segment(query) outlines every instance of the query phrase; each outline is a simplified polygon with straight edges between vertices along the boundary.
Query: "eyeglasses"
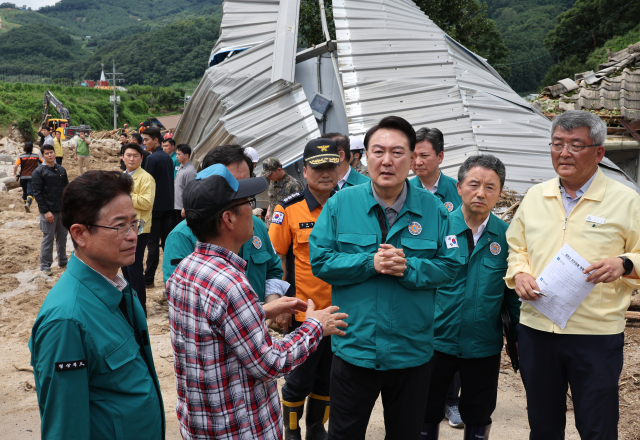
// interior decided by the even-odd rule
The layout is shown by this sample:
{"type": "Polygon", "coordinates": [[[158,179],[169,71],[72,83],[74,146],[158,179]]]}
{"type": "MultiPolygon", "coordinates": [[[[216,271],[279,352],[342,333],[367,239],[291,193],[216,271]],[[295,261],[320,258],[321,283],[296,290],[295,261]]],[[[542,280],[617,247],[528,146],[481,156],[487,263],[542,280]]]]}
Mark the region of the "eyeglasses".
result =
{"type": "Polygon", "coordinates": [[[145,222],[144,220],[138,219],[131,223],[124,223],[117,227],[112,227],[94,224],[84,224],[87,226],[100,227],[102,228],[116,230],[118,238],[123,239],[128,236],[129,233],[132,227],[136,235],[140,235],[144,231],[145,222]]]}
{"type": "Polygon", "coordinates": [[[254,209],[256,206],[256,198],[254,197],[250,197],[248,200],[243,202],[232,205],[224,210],[223,212],[226,211],[230,210],[236,207],[241,206],[247,203],[249,203],[252,209],[254,209]]]}
{"type": "Polygon", "coordinates": [[[559,142],[553,142],[549,144],[551,146],[551,150],[555,152],[561,152],[565,146],[570,153],[578,154],[584,149],[588,147],[595,147],[600,146],[596,144],[588,145],[580,145],[574,144],[570,145],[559,142]]]}

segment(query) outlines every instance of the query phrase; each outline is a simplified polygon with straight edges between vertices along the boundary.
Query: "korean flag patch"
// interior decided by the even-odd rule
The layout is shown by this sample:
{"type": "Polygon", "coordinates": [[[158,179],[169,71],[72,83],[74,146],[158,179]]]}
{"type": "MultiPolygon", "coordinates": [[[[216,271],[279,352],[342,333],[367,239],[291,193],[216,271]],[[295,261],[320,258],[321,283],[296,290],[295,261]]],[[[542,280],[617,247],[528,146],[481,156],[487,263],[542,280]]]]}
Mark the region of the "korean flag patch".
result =
{"type": "Polygon", "coordinates": [[[275,223],[276,224],[281,225],[284,219],[284,213],[276,210],[272,216],[271,223],[275,223]]]}
{"type": "Polygon", "coordinates": [[[449,235],[451,236],[446,236],[445,241],[446,245],[448,249],[454,248],[458,248],[459,246],[458,247],[457,237],[454,235],[449,235]]]}

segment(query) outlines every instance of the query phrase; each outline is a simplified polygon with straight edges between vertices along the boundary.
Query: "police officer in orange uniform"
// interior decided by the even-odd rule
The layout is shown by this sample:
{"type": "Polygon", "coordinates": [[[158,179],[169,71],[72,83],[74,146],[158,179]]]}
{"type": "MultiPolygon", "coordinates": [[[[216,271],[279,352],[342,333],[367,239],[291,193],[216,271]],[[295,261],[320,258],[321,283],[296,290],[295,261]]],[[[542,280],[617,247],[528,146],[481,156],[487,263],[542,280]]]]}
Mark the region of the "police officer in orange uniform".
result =
{"type": "MultiPolygon", "coordinates": [[[[291,194],[276,206],[272,215],[269,236],[275,249],[283,263],[284,279],[292,285],[286,295],[298,297],[305,302],[311,298],[319,310],[331,305],[331,285],[313,276],[310,265],[309,250],[309,236],[324,204],[331,196],[338,181],[339,154],[337,146],[332,140],[320,138],[308,142],[303,153],[304,165],[303,170],[307,185],[303,191],[291,194]]],[[[298,423],[304,411],[304,404],[307,397],[306,430],[306,440],[325,440],[327,435],[324,425],[329,415],[329,384],[332,356],[330,336],[323,338],[318,348],[302,365],[286,378],[286,382],[282,390],[284,428],[285,440],[301,440],[301,431],[298,423]]],[[[304,320],[304,314],[298,314],[291,320],[292,315],[281,315],[276,320],[276,324],[288,330],[297,328],[304,320]]]]}

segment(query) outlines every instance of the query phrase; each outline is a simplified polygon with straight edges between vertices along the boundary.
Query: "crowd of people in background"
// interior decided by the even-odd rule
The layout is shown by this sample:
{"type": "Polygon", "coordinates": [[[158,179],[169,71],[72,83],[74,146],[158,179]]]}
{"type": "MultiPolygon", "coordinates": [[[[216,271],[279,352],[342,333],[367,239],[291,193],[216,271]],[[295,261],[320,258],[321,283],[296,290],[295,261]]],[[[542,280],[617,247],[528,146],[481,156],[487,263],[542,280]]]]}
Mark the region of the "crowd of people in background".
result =
{"type": "Polygon", "coordinates": [[[604,155],[605,124],[595,114],[570,110],[554,119],[551,132],[551,158],[558,177],[529,189],[510,225],[493,214],[509,171],[498,157],[488,154],[469,156],[451,178],[442,172],[445,138],[438,128],[416,127],[397,115],[384,117],[361,138],[330,132],[301,146],[303,182],[288,174],[278,157],[264,158],[259,178],[253,173],[260,160],[255,148],[223,144],[209,150],[196,167],[191,161],[192,148],[152,127],[141,127],[141,133],[121,130],[120,171],[88,170],[90,139],[82,133],[73,148],[82,174],[70,183],[54,140],[45,126],[41,131],[41,159],[28,143],[16,164],[27,211],[35,196],[41,216],[41,270],[50,274],[54,238],[60,267],[69,266],[49,293],[37,317],[29,343],[40,409],[42,438],[165,438],[163,399],[153,360],[146,319],[146,288],[153,286],[163,248],[162,279],[168,305],[177,394],[176,411],[183,439],[303,439],[301,420],[305,417],[305,440],[364,440],[375,401],[382,398],[386,439],[438,440],[441,420],[463,430],[464,440],[488,440],[496,407],[503,336],[517,341],[508,354],[521,369],[532,440],[563,439],[566,422],[566,392],[571,385],[577,428],[582,439],[617,440],[619,378],[623,359],[625,315],[632,289],[640,287],[640,195],[604,175],[598,166],[604,155]],[[568,244],[591,263],[583,273],[596,286],[562,328],[533,306],[546,295],[536,279],[563,244],[568,244]],[[256,205],[256,195],[267,192],[269,201],[265,214],[256,205]],[[66,233],[70,233],[75,253],[66,258],[66,233]],[[281,400],[275,379],[285,377],[281,400]],[[273,337],[269,328],[281,330],[283,338],[273,337]]]}

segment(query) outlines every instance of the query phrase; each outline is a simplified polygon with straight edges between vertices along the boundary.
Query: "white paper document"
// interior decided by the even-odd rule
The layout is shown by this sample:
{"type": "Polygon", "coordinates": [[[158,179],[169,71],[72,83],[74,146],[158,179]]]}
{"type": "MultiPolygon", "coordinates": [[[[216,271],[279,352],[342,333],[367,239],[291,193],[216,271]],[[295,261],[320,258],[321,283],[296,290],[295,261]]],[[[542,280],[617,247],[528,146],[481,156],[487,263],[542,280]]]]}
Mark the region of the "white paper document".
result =
{"type": "Polygon", "coordinates": [[[585,260],[567,244],[564,244],[560,250],[542,272],[536,280],[541,292],[546,295],[535,301],[521,300],[531,305],[561,328],[564,329],[568,321],[574,312],[595,286],[592,282],[585,281],[588,275],[582,273],[590,264],[585,260]]]}

